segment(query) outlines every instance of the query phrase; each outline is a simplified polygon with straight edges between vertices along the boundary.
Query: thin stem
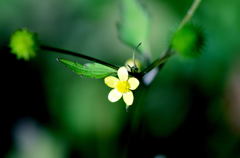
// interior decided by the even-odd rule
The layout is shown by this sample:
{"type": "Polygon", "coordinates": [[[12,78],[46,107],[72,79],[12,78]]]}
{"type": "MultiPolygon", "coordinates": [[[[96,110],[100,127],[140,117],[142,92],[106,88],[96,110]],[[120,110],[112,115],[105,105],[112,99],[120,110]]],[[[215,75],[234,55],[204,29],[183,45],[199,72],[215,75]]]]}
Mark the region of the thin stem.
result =
{"type": "MultiPolygon", "coordinates": [[[[162,57],[161,57],[156,60],[145,69],[141,72],[140,76],[143,76],[150,71],[156,67],[162,67],[164,64],[168,59],[172,54],[173,56],[173,50],[172,52],[170,45],[167,50],[165,52],[162,57]]],[[[196,10],[200,4],[201,2],[201,0],[194,0],[191,6],[188,11],[179,25],[177,30],[181,29],[184,25],[190,21],[196,10]]]]}
{"type": "Polygon", "coordinates": [[[85,59],[91,61],[99,63],[105,65],[114,69],[118,70],[119,67],[106,62],[95,58],[91,57],[85,55],[70,51],[58,48],[51,47],[49,46],[42,45],[39,47],[43,50],[57,52],[62,54],[69,55],[85,59]]]}
{"type": "Polygon", "coordinates": [[[178,30],[182,28],[186,23],[188,23],[194,14],[199,5],[200,5],[201,1],[202,0],[194,0],[191,6],[187,12],[185,16],[179,25],[178,30]]]}
{"type": "Polygon", "coordinates": [[[173,56],[173,53],[170,47],[163,53],[162,57],[161,57],[157,59],[151,64],[141,72],[141,76],[143,76],[150,71],[156,67],[158,67],[165,63],[172,54],[173,56]]]}

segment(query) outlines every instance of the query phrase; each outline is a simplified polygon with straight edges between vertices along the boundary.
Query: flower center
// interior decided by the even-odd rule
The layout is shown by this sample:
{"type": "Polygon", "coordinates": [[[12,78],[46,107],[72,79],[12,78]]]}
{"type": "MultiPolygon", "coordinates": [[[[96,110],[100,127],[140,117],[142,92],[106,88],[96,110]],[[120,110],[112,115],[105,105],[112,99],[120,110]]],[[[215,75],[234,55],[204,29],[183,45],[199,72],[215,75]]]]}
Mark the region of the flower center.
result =
{"type": "Polygon", "coordinates": [[[116,84],[116,88],[119,92],[124,93],[131,91],[129,90],[130,86],[128,82],[129,81],[118,81],[117,86],[116,84]]]}

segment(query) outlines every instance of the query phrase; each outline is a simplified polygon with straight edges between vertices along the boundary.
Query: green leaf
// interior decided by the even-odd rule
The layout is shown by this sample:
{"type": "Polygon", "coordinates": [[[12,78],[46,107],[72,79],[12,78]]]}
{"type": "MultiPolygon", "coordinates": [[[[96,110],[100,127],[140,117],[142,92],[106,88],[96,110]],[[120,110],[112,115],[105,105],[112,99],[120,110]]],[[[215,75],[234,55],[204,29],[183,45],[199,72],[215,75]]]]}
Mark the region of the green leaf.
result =
{"type": "Polygon", "coordinates": [[[146,12],[143,7],[139,2],[138,0],[122,0],[121,3],[121,18],[119,23],[118,24],[118,32],[120,40],[121,40],[125,43],[133,48],[135,48],[142,41],[142,45],[137,49],[142,53],[150,53],[150,49],[148,37],[150,28],[149,23],[149,18],[146,12]]]}
{"type": "Polygon", "coordinates": [[[71,61],[66,59],[62,59],[58,58],[58,61],[63,64],[68,68],[70,69],[77,74],[83,76],[91,78],[95,78],[98,79],[103,78],[107,76],[115,74],[117,70],[114,69],[104,65],[97,63],[90,63],[83,65],[76,62],[71,61]]]}

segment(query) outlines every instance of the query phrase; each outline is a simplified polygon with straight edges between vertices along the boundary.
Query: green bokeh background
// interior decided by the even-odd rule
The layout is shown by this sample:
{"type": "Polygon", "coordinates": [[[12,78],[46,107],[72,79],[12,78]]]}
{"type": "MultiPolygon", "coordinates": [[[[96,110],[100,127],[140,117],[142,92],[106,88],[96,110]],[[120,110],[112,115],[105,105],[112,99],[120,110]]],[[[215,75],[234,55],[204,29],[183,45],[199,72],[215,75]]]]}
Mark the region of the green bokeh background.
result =
{"type": "MultiPolygon", "coordinates": [[[[227,89],[231,77],[231,73],[240,57],[240,30],[239,10],[240,0],[203,0],[192,21],[201,26],[205,34],[206,41],[202,51],[202,55],[196,59],[185,59],[178,56],[172,57],[159,74],[147,91],[140,89],[136,96],[136,104],[129,110],[136,111],[142,102],[140,112],[149,134],[157,138],[167,138],[183,126],[186,119],[198,97],[193,98],[195,92],[201,92],[201,98],[208,98],[204,105],[205,109],[202,113],[206,118],[208,123],[213,129],[208,134],[205,146],[209,151],[207,157],[221,158],[240,157],[240,152],[235,150],[239,145],[239,129],[235,129],[228,116],[227,89]]],[[[40,52],[36,58],[27,64],[28,67],[33,67],[39,74],[51,119],[47,125],[39,124],[38,130],[43,131],[47,135],[44,140],[52,146],[59,141],[63,142],[63,146],[56,147],[55,152],[64,153],[65,157],[69,157],[69,151],[73,148],[80,152],[82,157],[88,157],[111,158],[124,157],[124,153],[119,151],[119,137],[129,121],[129,113],[126,113],[123,100],[113,104],[106,99],[110,89],[104,85],[104,81],[79,77],[57,62],[55,57],[63,57],[84,63],[87,61],[50,52],[40,52]]],[[[122,43],[118,38],[116,24],[120,18],[119,1],[115,0],[44,0],[40,1],[34,0],[0,0],[0,46],[7,45],[11,33],[17,29],[25,27],[37,33],[40,41],[45,44],[78,52],[118,65],[124,65],[125,61],[132,57],[132,49],[122,43]]],[[[192,0],[142,0],[149,13],[151,22],[150,39],[151,52],[154,60],[167,48],[173,32],[191,4],[192,0]]],[[[33,158],[31,154],[23,154],[24,150],[20,149],[15,143],[4,156],[15,158],[33,158]]],[[[48,148],[38,148],[44,152],[49,152],[49,158],[57,158],[59,154],[51,154],[48,148]]],[[[33,116],[32,120],[39,122],[33,116]]]]}

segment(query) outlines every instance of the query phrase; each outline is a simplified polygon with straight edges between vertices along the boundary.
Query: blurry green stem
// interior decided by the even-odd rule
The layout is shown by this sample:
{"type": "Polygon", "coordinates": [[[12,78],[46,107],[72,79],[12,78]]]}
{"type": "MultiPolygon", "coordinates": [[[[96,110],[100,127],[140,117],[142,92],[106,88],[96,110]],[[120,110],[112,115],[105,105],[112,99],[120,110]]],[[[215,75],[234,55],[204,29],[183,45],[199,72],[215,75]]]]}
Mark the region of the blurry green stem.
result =
{"type": "MultiPolygon", "coordinates": [[[[145,74],[149,72],[153,69],[157,67],[160,67],[164,65],[164,64],[168,59],[171,55],[173,55],[174,52],[172,50],[170,46],[165,52],[162,57],[161,57],[156,60],[145,69],[141,72],[140,76],[144,76],[145,74]]],[[[201,2],[201,0],[194,0],[191,6],[188,11],[179,25],[177,30],[180,30],[184,25],[190,21],[196,10],[200,4],[201,2]]]]}
{"type": "Polygon", "coordinates": [[[147,73],[151,71],[153,69],[157,67],[159,67],[165,63],[172,54],[173,56],[173,52],[170,47],[163,53],[162,57],[161,57],[157,59],[151,64],[141,72],[141,76],[143,76],[147,73]]]}
{"type": "Polygon", "coordinates": [[[178,30],[180,30],[184,25],[190,21],[196,10],[200,4],[201,2],[201,0],[194,0],[191,6],[187,12],[185,16],[179,25],[178,30]]]}
{"type": "Polygon", "coordinates": [[[56,52],[67,55],[69,55],[85,59],[91,61],[102,64],[104,65],[112,68],[118,70],[119,67],[106,62],[95,58],[91,57],[85,55],[70,51],[58,48],[51,47],[49,46],[42,45],[39,47],[43,50],[49,51],[56,52]]]}

